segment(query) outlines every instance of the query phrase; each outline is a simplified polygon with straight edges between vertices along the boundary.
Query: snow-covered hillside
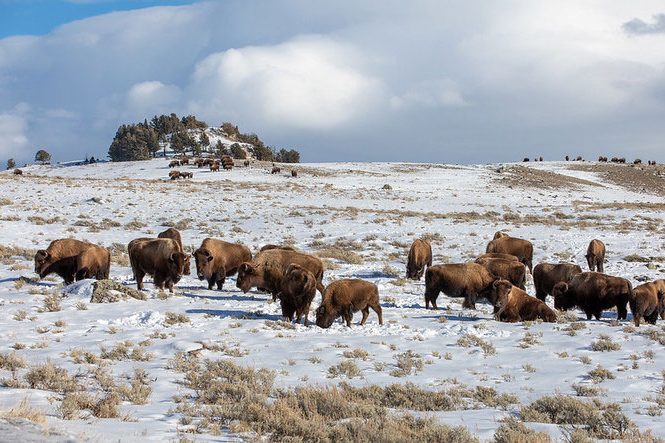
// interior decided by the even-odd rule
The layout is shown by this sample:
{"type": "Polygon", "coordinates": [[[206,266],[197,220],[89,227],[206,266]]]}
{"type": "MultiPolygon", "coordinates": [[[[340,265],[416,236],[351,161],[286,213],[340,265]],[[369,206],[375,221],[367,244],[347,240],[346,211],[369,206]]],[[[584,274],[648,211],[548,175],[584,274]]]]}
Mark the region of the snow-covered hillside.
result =
{"type": "MultiPolygon", "coordinates": [[[[393,163],[297,164],[298,178],[292,178],[288,167],[273,176],[266,165],[215,173],[186,166],[181,170],[195,172],[192,180],[169,181],[166,159],[73,166],[30,166],[23,176],[0,173],[0,301],[5,315],[0,318],[0,362],[13,356],[24,362],[12,373],[8,364],[0,364],[0,409],[7,411],[23,400],[46,415],[45,427],[95,441],[173,440],[194,431],[196,423],[179,408],[174,396],[191,395],[173,359],[184,354],[204,359],[228,359],[243,367],[274,369],[277,387],[337,385],[342,380],[358,387],[410,382],[426,390],[484,386],[518,398],[504,405],[476,402],[466,408],[422,413],[446,424],[465,427],[482,441],[491,440],[502,419],[544,396],[589,391],[604,402],[617,402],[634,425],[665,437],[665,420],[661,415],[665,368],[663,323],[633,327],[631,320],[616,322],[616,312],[606,311],[601,321],[565,318],[559,323],[502,324],[492,318],[492,306],[480,302],[477,310],[462,309],[460,300],[439,296],[439,311],[424,310],[424,281],[403,280],[408,247],[414,239],[427,235],[432,239],[434,263],[466,262],[481,254],[498,229],[534,242],[534,262],[574,262],[586,269],[584,255],[590,239],[599,238],[608,246],[606,273],[627,278],[634,284],[665,276],[664,198],[654,189],[631,185],[634,179],[610,180],[607,174],[621,175],[630,166],[574,167],[573,163],[465,166],[393,163]],[[124,249],[131,239],[155,235],[169,226],[177,226],[189,251],[208,236],[246,244],[255,253],[264,243],[287,244],[326,259],[325,284],[343,277],[363,278],[379,285],[385,325],[381,326],[372,312],[365,327],[334,324],[330,329],[281,323],[279,305],[259,291],[244,294],[235,287],[235,276],[227,280],[223,291],[209,291],[194,271],[177,285],[176,295],[165,296],[146,284],[146,300],[129,299],[109,304],[90,303],[93,281],[85,280],[63,288],[57,277],[36,280],[31,255],[54,239],[72,236],[112,248],[111,279],[135,287],[124,249]],[[128,384],[136,369],[145,369],[151,392],[143,405],[122,399],[119,418],[95,418],[88,410],[71,420],[63,419],[62,394],[30,387],[25,375],[38,364],[49,361],[62,368],[97,396],[104,396],[94,372],[104,370],[116,385],[128,384]],[[593,351],[591,344],[604,334],[619,349],[607,352],[593,351]],[[598,381],[589,371],[606,368],[612,378],[598,381]],[[412,363],[404,374],[404,358],[412,363]]],[[[235,439],[235,429],[221,428],[221,436],[206,432],[188,437],[198,440],[235,439]]],[[[529,422],[528,426],[561,439],[563,426],[529,422]]],[[[526,291],[534,294],[530,276],[526,291]]]]}

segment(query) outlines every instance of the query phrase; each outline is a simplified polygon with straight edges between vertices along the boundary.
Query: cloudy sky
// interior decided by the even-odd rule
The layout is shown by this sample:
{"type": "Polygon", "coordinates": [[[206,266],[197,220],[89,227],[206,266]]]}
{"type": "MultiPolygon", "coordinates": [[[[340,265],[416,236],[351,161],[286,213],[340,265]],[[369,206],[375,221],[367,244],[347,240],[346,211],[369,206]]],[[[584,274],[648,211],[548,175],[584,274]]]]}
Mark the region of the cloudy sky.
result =
{"type": "Polygon", "coordinates": [[[600,154],[665,160],[665,6],[661,0],[483,1],[421,1],[361,0],[314,2],[307,0],[222,1],[0,0],[0,163],[13,156],[22,163],[33,157],[37,149],[46,148],[57,162],[80,158],[86,154],[104,157],[118,125],[164,113],[193,114],[213,125],[234,121],[243,132],[256,132],[268,145],[299,149],[305,161],[428,161],[458,163],[480,163],[519,160],[527,155],[558,159],[567,154],[594,158],[600,154]]]}

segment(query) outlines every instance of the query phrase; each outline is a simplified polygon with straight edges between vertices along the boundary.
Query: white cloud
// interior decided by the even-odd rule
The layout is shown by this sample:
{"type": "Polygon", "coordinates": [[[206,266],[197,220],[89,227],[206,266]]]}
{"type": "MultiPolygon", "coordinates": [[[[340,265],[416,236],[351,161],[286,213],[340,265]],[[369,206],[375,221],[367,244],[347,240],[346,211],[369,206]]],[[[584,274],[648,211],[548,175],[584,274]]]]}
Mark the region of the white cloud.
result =
{"type": "Polygon", "coordinates": [[[180,100],[181,92],[177,86],[171,85],[167,85],[159,81],[146,81],[132,85],[126,95],[124,115],[134,115],[135,119],[155,114],[165,113],[169,113],[171,109],[178,106],[180,100]]]}
{"type": "Polygon", "coordinates": [[[459,86],[453,81],[449,79],[439,79],[421,82],[411,87],[402,95],[391,97],[390,102],[392,108],[396,110],[407,109],[415,107],[435,108],[440,107],[456,107],[465,106],[469,104],[465,99],[459,89],[459,86]]]}
{"type": "Polygon", "coordinates": [[[269,125],[311,129],[328,129],[337,127],[352,120],[373,106],[382,94],[382,82],[363,71],[360,54],[350,45],[319,36],[302,36],[278,45],[232,49],[210,55],[200,62],[195,68],[190,91],[193,97],[191,108],[205,116],[218,114],[220,109],[232,108],[239,114],[259,116],[269,125]]]}
{"type": "Polygon", "coordinates": [[[16,156],[24,151],[28,144],[28,139],[26,134],[27,130],[27,122],[23,117],[14,113],[0,113],[0,156],[7,158],[16,156]]]}

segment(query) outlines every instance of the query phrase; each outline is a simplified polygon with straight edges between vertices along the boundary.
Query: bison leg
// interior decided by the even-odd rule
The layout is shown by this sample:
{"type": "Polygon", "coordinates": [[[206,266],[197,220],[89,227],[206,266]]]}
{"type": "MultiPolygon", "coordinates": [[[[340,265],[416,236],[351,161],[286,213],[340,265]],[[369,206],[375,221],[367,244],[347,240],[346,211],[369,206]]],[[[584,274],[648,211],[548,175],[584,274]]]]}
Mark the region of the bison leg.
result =
{"type": "Polygon", "coordinates": [[[600,320],[602,316],[602,310],[595,312],[594,315],[596,319],[596,320],[600,320]]]}
{"type": "Polygon", "coordinates": [[[352,320],[353,316],[353,313],[351,312],[347,312],[344,314],[344,318],[346,322],[347,326],[347,327],[351,327],[352,320]]]}
{"type": "Polygon", "coordinates": [[[437,309],[438,309],[436,302],[436,298],[437,299],[440,291],[436,290],[431,290],[428,288],[425,293],[425,299],[426,309],[430,309],[430,302],[432,305],[432,309],[436,310],[437,309]]]}
{"type": "Polygon", "coordinates": [[[625,320],[627,317],[627,309],[625,304],[622,306],[617,305],[617,318],[620,320],[625,320]]]}
{"type": "Polygon", "coordinates": [[[145,273],[139,270],[136,270],[135,273],[135,279],[137,284],[137,288],[138,290],[142,290],[144,287],[143,283],[143,279],[145,275],[145,273]]]}
{"type": "Polygon", "coordinates": [[[208,290],[214,290],[215,280],[214,276],[209,279],[208,280],[208,290]]]}
{"type": "Polygon", "coordinates": [[[380,326],[381,325],[383,325],[382,310],[382,309],[379,303],[375,304],[370,305],[370,306],[376,313],[378,317],[380,326]]]}
{"type": "Polygon", "coordinates": [[[587,315],[587,320],[591,320],[593,315],[593,312],[589,311],[585,311],[586,317],[587,315]]]}
{"type": "Polygon", "coordinates": [[[598,272],[603,273],[604,273],[604,266],[603,259],[599,258],[597,258],[596,269],[597,267],[598,272]]]}
{"type": "Polygon", "coordinates": [[[225,277],[223,276],[222,275],[221,279],[217,280],[217,288],[218,290],[222,290],[223,286],[225,282],[225,277]]]}
{"type": "Polygon", "coordinates": [[[362,327],[365,323],[369,315],[369,308],[366,306],[365,308],[361,310],[362,314],[362,318],[360,322],[360,324],[362,327]]]}
{"type": "Polygon", "coordinates": [[[78,270],[75,275],[75,280],[78,281],[85,279],[89,277],[89,272],[88,268],[85,268],[85,267],[78,270]]]}
{"type": "Polygon", "coordinates": [[[544,302],[546,301],[547,293],[538,288],[536,288],[536,298],[544,302]]]}
{"type": "Polygon", "coordinates": [[[463,307],[466,308],[475,309],[475,304],[477,295],[474,293],[470,293],[468,294],[467,294],[463,303],[463,307]]]}
{"type": "MultiPolygon", "coordinates": [[[[658,316],[658,312],[656,308],[654,311],[647,316],[644,316],[645,321],[646,321],[651,324],[656,324],[656,323],[658,316]]],[[[639,326],[639,324],[636,324],[636,326],[639,326]]]]}
{"type": "MultiPolygon", "coordinates": [[[[640,314],[636,313],[633,314],[634,318],[634,323],[636,327],[639,327],[640,325],[640,314]]],[[[645,320],[647,320],[646,317],[645,320]]],[[[655,321],[654,322],[655,324],[655,321]]]]}

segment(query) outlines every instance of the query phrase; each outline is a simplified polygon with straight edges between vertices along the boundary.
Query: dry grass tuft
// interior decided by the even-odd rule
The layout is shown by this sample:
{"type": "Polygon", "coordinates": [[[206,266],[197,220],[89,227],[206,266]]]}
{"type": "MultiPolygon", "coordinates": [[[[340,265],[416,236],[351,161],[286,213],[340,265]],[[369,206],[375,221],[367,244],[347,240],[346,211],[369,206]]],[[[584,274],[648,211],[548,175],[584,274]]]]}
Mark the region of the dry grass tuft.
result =
{"type": "Polygon", "coordinates": [[[552,440],[548,434],[543,432],[539,432],[528,428],[523,422],[514,417],[508,417],[503,420],[501,425],[494,434],[494,443],[550,443],[552,440]]]}
{"type": "Polygon", "coordinates": [[[7,419],[23,419],[42,425],[46,423],[46,416],[42,410],[30,406],[28,397],[21,400],[16,406],[8,410],[0,411],[0,418],[7,419]]]}
{"type": "Polygon", "coordinates": [[[598,336],[598,340],[593,341],[590,348],[594,351],[604,352],[607,351],[617,351],[621,349],[621,345],[615,342],[607,335],[602,334],[598,336]]]}
{"type": "Polygon", "coordinates": [[[92,303],[112,303],[124,300],[130,297],[139,300],[146,300],[146,295],[142,292],[124,285],[118,282],[108,279],[106,280],[100,280],[93,283],[93,292],[90,301],[92,303]]]}
{"type": "Polygon", "coordinates": [[[459,338],[456,343],[459,346],[467,348],[470,347],[479,347],[483,352],[485,356],[488,356],[496,354],[496,349],[490,342],[486,341],[479,337],[475,335],[467,333],[459,338]]]}
{"type": "Polygon", "coordinates": [[[78,383],[65,369],[57,366],[49,360],[45,363],[32,366],[25,375],[25,380],[31,388],[36,389],[47,390],[62,393],[72,392],[79,389],[78,383]]]}

